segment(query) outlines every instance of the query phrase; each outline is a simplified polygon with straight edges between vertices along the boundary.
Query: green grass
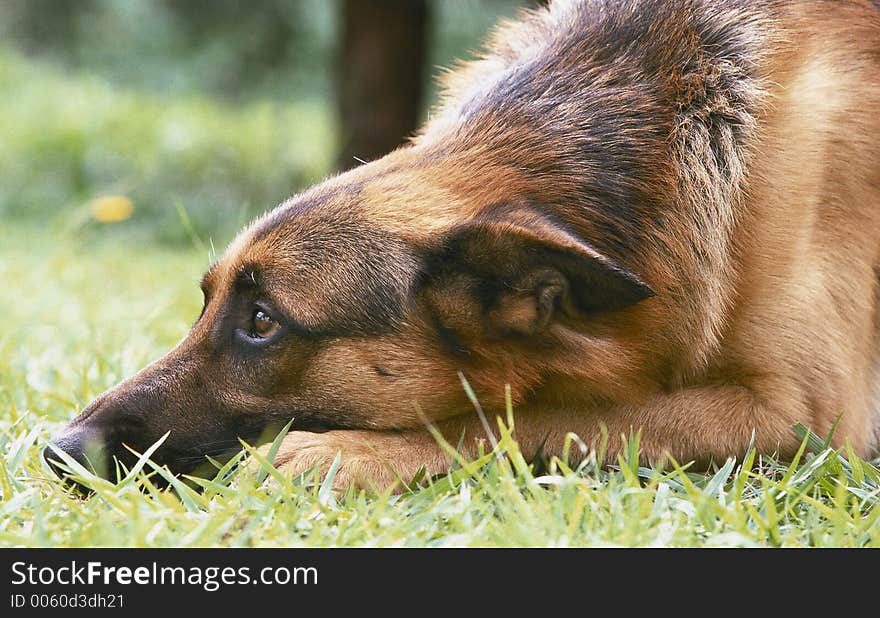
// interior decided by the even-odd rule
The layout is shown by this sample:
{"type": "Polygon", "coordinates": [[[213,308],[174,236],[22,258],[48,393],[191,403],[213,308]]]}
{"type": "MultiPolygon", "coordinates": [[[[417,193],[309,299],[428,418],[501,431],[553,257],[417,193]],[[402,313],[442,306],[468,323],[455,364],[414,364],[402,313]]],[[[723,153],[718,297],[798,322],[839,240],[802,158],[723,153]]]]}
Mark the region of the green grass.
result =
{"type": "Polygon", "coordinates": [[[228,237],[255,214],[277,203],[325,175],[332,159],[335,140],[331,101],[305,98],[285,104],[258,100],[236,107],[205,96],[190,95],[168,98],[122,89],[89,73],[67,75],[51,65],[29,60],[0,46],[0,90],[16,94],[0,98],[0,218],[19,221],[48,220],[56,224],[74,228],[87,219],[89,201],[104,195],[125,195],[135,203],[135,214],[121,228],[132,239],[182,245],[188,243],[191,231],[181,226],[178,212],[182,205],[188,211],[192,229],[201,236],[228,237]]]}
{"type": "Polygon", "coordinates": [[[449,477],[396,497],[332,492],[326,484],[284,477],[261,467],[225,469],[200,494],[182,486],[159,492],[142,473],[117,486],[91,478],[96,493],[86,500],[67,493],[38,456],[47,439],[96,395],[170,348],[187,330],[201,304],[196,282],[210,257],[201,249],[131,247],[117,225],[96,226],[85,243],[81,235],[58,233],[19,223],[0,225],[0,274],[6,291],[0,311],[0,417],[0,546],[745,546],[880,546],[880,472],[867,462],[851,456],[848,461],[816,440],[794,464],[751,455],[705,474],[642,468],[636,462],[637,442],[630,444],[630,455],[608,470],[587,463],[574,471],[558,464],[538,474],[531,469],[509,436],[501,439],[499,454],[480,465],[466,465],[449,477]]]}

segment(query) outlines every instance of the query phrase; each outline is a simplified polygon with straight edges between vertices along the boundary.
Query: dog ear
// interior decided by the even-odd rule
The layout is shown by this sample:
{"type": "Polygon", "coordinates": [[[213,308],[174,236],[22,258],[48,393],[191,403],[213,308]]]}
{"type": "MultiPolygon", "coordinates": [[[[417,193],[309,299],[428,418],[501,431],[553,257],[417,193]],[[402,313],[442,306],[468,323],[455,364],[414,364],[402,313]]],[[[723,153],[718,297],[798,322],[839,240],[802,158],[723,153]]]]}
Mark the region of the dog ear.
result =
{"type": "Polygon", "coordinates": [[[635,274],[623,268],[548,217],[529,208],[496,211],[455,228],[444,239],[442,250],[437,254],[433,270],[445,281],[456,281],[457,295],[462,303],[463,283],[485,319],[485,325],[496,333],[526,336],[538,333],[545,329],[559,312],[584,316],[626,308],[654,295],[654,291],[635,274]]]}

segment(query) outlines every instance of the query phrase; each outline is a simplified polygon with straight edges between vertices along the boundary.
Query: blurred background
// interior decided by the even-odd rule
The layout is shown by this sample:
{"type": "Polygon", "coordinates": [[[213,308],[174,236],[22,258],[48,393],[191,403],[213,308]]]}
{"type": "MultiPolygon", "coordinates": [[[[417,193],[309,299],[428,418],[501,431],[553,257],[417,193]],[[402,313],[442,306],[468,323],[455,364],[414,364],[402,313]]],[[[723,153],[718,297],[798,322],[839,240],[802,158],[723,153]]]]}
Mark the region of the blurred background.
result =
{"type": "Polygon", "coordinates": [[[377,157],[394,148],[423,121],[436,98],[435,76],[456,58],[467,58],[498,20],[537,0],[119,0],[3,0],[0,4],[0,174],[0,221],[8,230],[27,229],[28,234],[61,232],[85,241],[109,234],[126,242],[172,245],[216,243],[218,251],[246,221],[329,174],[377,157]]]}

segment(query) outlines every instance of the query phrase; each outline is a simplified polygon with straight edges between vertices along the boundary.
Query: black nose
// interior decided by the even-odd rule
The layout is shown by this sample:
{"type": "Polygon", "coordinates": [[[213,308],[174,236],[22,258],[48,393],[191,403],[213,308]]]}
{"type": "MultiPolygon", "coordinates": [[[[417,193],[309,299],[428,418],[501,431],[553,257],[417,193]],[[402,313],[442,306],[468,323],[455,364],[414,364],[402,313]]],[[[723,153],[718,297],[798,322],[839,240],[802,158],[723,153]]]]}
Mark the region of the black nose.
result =
{"type": "Polygon", "coordinates": [[[110,471],[104,449],[104,441],[100,431],[86,426],[80,425],[69,427],[53,439],[43,452],[44,459],[55,473],[64,480],[69,480],[69,472],[60,465],[64,463],[63,459],[56,451],[62,451],[85,468],[96,475],[108,479],[110,471]]]}

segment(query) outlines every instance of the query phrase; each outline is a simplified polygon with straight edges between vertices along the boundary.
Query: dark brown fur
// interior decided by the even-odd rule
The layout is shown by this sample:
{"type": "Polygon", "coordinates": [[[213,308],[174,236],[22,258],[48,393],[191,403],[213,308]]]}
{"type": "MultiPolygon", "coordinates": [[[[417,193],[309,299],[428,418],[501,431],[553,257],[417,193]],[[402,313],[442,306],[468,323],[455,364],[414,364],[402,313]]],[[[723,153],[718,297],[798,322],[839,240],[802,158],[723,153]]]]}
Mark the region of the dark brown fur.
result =
{"type": "Polygon", "coordinates": [[[872,3],[823,1],[585,0],[529,12],[493,34],[485,57],[450,72],[444,103],[412,144],[291,199],[244,230],[204,278],[206,309],[188,337],[174,351],[95,401],[56,442],[76,454],[92,439],[123,458],[122,441],[142,450],[170,429],[171,435],[155,456],[178,469],[191,469],[202,455],[234,450],[237,435],[253,440],[294,419],[276,462],[294,474],[343,454],[339,483],[388,484],[425,466],[433,473],[447,469],[450,462],[423,425],[430,421],[471,456],[485,435],[456,374],[462,372],[492,415],[501,412],[508,385],[516,408],[516,434],[524,450],[559,454],[568,431],[596,446],[606,426],[612,457],[631,428],[644,430],[643,457],[708,461],[742,454],[754,434],[758,449],[790,454],[799,444],[791,425],[802,422],[822,435],[842,413],[835,443],[848,439],[861,455],[875,449],[878,270],[880,254],[880,12],[872,3]],[[256,309],[268,312],[280,325],[271,339],[247,337],[256,309]]]}

